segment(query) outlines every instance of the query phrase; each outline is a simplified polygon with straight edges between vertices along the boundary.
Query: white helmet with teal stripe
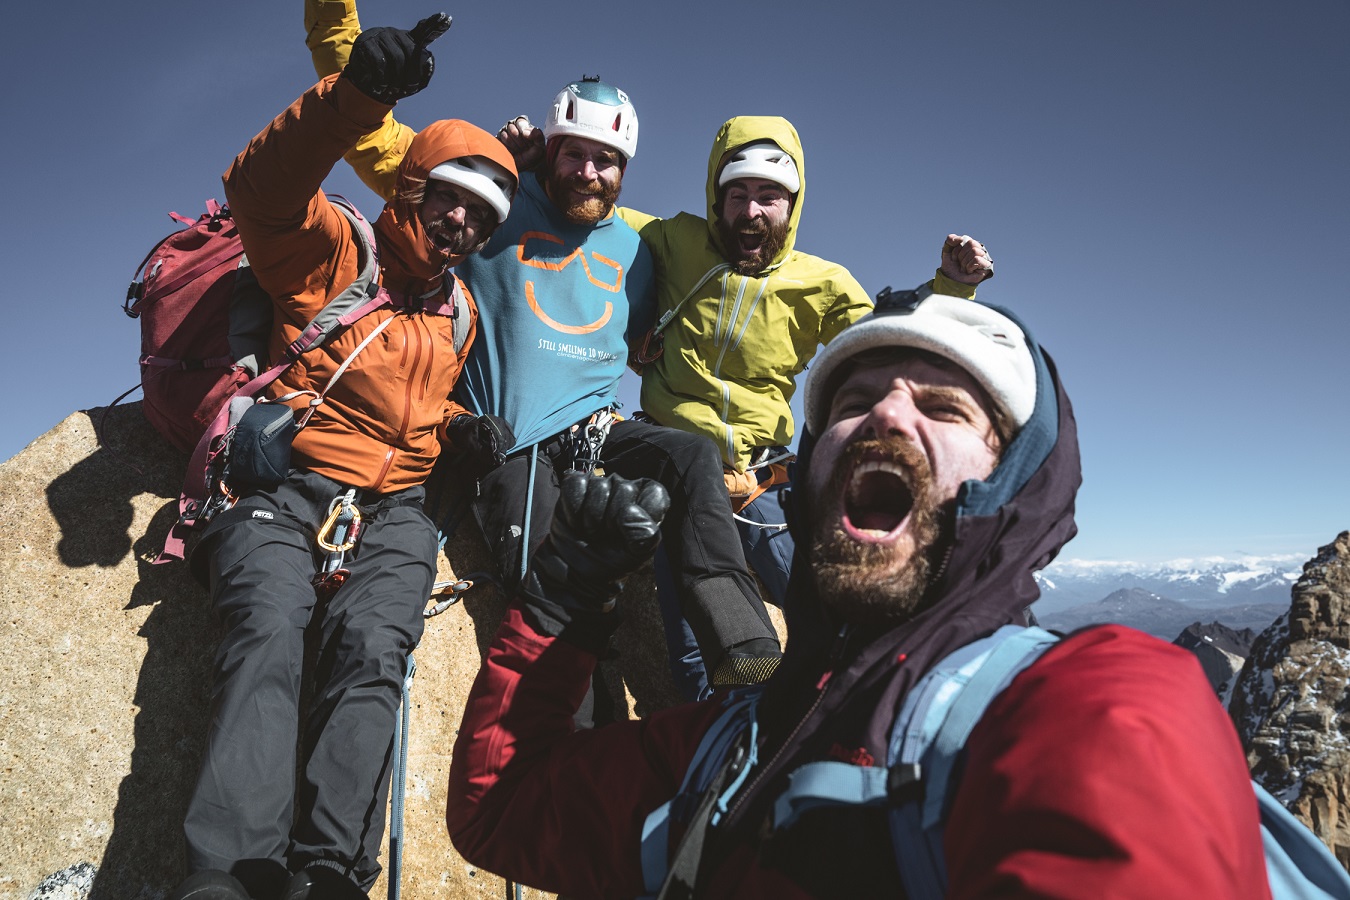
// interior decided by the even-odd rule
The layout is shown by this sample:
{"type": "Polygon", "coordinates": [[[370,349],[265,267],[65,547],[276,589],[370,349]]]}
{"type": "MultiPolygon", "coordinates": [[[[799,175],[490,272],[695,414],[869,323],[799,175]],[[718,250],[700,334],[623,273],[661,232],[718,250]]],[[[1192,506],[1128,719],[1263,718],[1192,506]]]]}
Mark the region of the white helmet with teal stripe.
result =
{"type": "Polygon", "coordinates": [[[638,121],[634,107],[625,92],[594,77],[583,77],[580,81],[569,84],[556,96],[543,129],[545,137],[550,140],[556,135],[583,137],[617,149],[627,159],[632,159],[636,151],[638,136],[638,121]]]}

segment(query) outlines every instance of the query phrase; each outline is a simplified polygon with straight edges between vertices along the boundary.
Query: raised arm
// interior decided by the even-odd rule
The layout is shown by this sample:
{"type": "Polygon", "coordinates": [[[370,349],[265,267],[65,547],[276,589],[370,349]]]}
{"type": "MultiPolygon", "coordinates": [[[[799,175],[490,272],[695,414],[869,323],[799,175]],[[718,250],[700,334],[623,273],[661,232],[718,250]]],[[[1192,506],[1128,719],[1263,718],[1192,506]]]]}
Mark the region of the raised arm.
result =
{"type": "Polygon", "coordinates": [[[258,281],[277,300],[304,290],[306,280],[347,243],[349,227],[342,215],[324,197],[319,187],[339,158],[362,135],[377,124],[390,107],[363,94],[347,80],[333,75],[310,89],[258,134],[224,174],[224,190],[258,281]]]}
{"type": "Polygon", "coordinates": [[[447,821],[451,839],[464,858],[493,872],[543,889],[578,896],[632,896],[642,893],[640,838],[646,814],[673,795],[700,734],[721,710],[712,704],[681,707],[651,717],[575,733],[571,719],[586,690],[597,657],[619,623],[614,604],[621,577],[645,561],[654,549],[667,499],[657,483],[576,474],[564,478],[559,505],[548,538],[535,555],[519,604],[508,611],[472,688],[452,756],[447,821]]]}
{"type": "Polygon", "coordinates": [[[933,281],[933,292],[972,300],[976,293],[976,285],[994,277],[994,263],[986,247],[979,241],[967,235],[948,234],[945,238],[940,257],[940,264],[933,281]]]}
{"type": "MultiPolygon", "coordinates": [[[[306,38],[316,72],[320,78],[339,72],[346,66],[352,46],[361,29],[354,0],[305,0],[304,11],[306,38]]],[[[397,170],[415,134],[414,130],[396,120],[390,111],[376,127],[361,136],[345,154],[344,158],[364,183],[386,201],[392,198],[396,183],[397,170]]]]}
{"type": "Polygon", "coordinates": [[[425,88],[434,71],[434,60],[428,47],[448,26],[448,17],[437,15],[421,21],[410,31],[391,28],[372,29],[360,36],[341,75],[329,76],[301,97],[253,139],[224,175],[225,190],[258,283],[282,306],[295,294],[305,294],[316,273],[330,277],[342,254],[355,252],[348,221],[323,196],[320,185],[342,154],[380,121],[396,102],[425,88]]]}

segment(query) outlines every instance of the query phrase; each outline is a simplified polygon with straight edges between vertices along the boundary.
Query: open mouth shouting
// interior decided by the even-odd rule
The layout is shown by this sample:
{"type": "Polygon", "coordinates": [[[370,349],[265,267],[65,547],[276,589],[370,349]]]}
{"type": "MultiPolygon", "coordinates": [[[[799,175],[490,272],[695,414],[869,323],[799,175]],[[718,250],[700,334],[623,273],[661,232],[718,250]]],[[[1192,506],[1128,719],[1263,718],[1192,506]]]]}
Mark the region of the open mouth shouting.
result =
{"type": "Polygon", "coordinates": [[[817,539],[824,539],[831,549],[828,555],[852,562],[885,569],[910,557],[916,549],[932,539],[936,513],[932,476],[927,459],[917,447],[903,439],[888,437],[857,441],[843,449],[818,497],[817,539]]]}
{"type": "Polygon", "coordinates": [[[926,588],[930,569],[929,552],[939,537],[939,510],[930,467],[924,454],[910,442],[895,438],[860,440],[841,450],[828,479],[812,496],[812,505],[818,512],[810,553],[824,601],[854,623],[882,623],[902,618],[918,608],[926,588]]]}
{"type": "Polygon", "coordinates": [[[769,230],[767,223],[758,219],[745,223],[739,223],[736,232],[737,243],[743,256],[749,257],[754,256],[760,252],[768,238],[769,230]]]}
{"type": "Polygon", "coordinates": [[[717,219],[716,225],[728,257],[728,261],[740,274],[756,275],[775,259],[786,243],[788,227],[786,216],[780,222],[763,217],[740,216],[733,222],[728,222],[724,217],[717,219]]]}
{"type": "Polygon", "coordinates": [[[428,224],[425,229],[428,238],[436,249],[448,255],[461,255],[467,252],[468,237],[464,226],[451,224],[445,220],[440,220],[428,224]]]}
{"type": "Polygon", "coordinates": [[[847,534],[856,540],[872,543],[889,543],[897,539],[908,523],[914,504],[914,496],[909,484],[909,472],[892,460],[867,459],[853,467],[844,493],[840,523],[847,534]]]}

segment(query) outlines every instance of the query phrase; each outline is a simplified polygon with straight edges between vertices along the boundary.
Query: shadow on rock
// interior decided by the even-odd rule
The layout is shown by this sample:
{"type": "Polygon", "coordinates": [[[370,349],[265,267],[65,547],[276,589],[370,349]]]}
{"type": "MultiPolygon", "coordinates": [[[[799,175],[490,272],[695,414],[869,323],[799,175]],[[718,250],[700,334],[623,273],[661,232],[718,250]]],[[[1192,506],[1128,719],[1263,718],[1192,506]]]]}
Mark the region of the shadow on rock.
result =
{"type": "MultiPolygon", "coordinates": [[[[46,490],[48,505],[61,530],[57,551],[62,564],[74,568],[92,565],[108,568],[118,565],[131,552],[133,543],[142,537],[131,533],[134,515],[132,499],[147,492],[164,498],[177,497],[188,459],[166,443],[145,421],[138,402],[128,405],[88,411],[101,437],[99,449],[54,479],[46,490]]],[[[162,541],[169,528],[157,520],[150,533],[162,541]]]]}
{"type": "MultiPolygon", "coordinates": [[[[130,770],[119,786],[111,833],[89,895],[90,900],[121,900],[136,896],[160,896],[184,877],[182,824],[203,751],[208,722],[211,659],[220,635],[204,589],[191,578],[184,563],[152,564],[177,516],[176,499],[166,499],[142,534],[132,536],[132,497],[147,493],[166,498],[176,498],[187,460],[164,442],[146,424],[136,404],[111,409],[101,423],[101,449],[52,483],[47,498],[62,530],[59,552],[64,564],[113,566],[130,554],[135,556],[137,580],[125,608],[150,607],[138,634],[146,644],[133,701],[136,707],[130,770]],[[99,504],[81,502],[95,483],[99,504]]],[[[96,423],[103,411],[90,412],[96,423]]]]}

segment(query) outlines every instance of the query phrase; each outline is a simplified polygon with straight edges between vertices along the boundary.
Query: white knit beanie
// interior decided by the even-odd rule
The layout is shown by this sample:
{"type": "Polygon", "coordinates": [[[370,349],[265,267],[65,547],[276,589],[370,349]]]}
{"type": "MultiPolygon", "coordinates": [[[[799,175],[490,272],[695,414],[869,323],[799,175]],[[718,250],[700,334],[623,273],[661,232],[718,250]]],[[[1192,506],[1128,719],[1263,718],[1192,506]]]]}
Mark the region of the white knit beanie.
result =
{"type": "Polygon", "coordinates": [[[813,435],[822,434],[832,400],[825,392],[833,374],[845,362],[863,352],[878,348],[911,348],[931,352],[961,367],[983,387],[995,404],[1007,413],[1018,430],[1030,419],[1036,400],[1036,368],[1022,329],[1008,317],[981,303],[943,295],[930,295],[911,309],[881,309],[855,322],[823,349],[808,373],[804,398],[806,422],[813,435]]]}

